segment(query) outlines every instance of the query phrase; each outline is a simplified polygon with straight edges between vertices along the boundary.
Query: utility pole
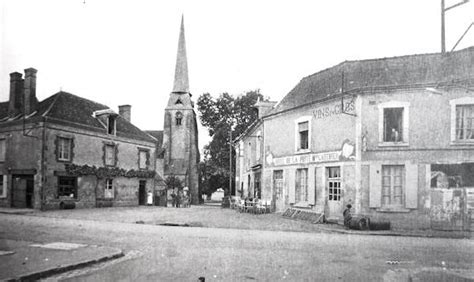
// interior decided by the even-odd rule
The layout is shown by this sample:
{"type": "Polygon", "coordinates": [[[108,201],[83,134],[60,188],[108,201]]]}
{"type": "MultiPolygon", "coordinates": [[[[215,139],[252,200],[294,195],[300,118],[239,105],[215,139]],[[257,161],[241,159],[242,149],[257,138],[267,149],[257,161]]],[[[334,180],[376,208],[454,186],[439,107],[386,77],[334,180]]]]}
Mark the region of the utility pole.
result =
{"type": "MultiPolygon", "coordinates": [[[[229,133],[229,196],[232,196],[232,126],[230,126],[229,133]]],[[[229,199],[230,201],[230,198],[229,199]]]]}
{"type": "MultiPolygon", "coordinates": [[[[446,8],[445,7],[445,0],[441,0],[441,53],[444,54],[446,53],[445,34],[445,12],[454,8],[460,6],[469,2],[469,0],[463,0],[453,5],[446,8]]],[[[466,34],[467,32],[471,26],[470,25],[466,31],[466,34]]],[[[459,42],[456,44],[457,45],[459,42]]]]}

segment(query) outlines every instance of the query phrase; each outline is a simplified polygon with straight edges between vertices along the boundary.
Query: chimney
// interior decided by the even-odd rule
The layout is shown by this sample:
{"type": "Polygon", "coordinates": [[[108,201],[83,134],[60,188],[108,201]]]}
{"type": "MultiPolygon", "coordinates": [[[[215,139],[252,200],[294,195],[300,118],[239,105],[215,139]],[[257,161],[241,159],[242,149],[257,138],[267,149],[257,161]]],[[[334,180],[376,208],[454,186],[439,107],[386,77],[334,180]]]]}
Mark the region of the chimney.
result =
{"type": "Polygon", "coordinates": [[[261,118],[271,110],[277,103],[278,102],[270,101],[261,101],[259,100],[255,105],[258,111],[258,116],[259,120],[261,118]]]}
{"type": "Polygon", "coordinates": [[[123,117],[123,118],[129,122],[131,122],[131,105],[123,105],[119,106],[119,115],[123,117]]]}
{"type": "Polygon", "coordinates": [[[29,69],[25,69],[24,90],[24,114],[27,115],[31,114],[33,112],[37,109],[37,104],[38,102],[36,96],[36,76],[37,70],[33,68],[27,68],[29,69]]]}
{"type": "Polygon", "coordinates": [[[14,72],[10,74],[10,93],[8,113],[9,116],[13,116],[17,114],[22,111],[23,107],[23,83],[22,74],[17,72],[14,72]]]}

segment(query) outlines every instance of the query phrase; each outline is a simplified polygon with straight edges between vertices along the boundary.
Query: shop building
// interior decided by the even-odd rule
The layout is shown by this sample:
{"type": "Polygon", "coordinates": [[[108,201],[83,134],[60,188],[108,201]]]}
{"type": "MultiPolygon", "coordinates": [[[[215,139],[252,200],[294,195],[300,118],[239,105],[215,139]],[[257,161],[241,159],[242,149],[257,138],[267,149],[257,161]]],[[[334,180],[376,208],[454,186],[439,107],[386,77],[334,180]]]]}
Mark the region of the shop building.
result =
{"type": "MultiPolygon", "coordinates": [[[[469,213],[472,212],[474,163],[474,46],[466,49],[446,54],[427,54],[357,61],[348,61],[304,78],[269,112],[263,115],[258,122],[262,137],[260,156],[261,162],[261,198],[274,202],[276,211],[282,211],[289,207],[324,214],[327,219],[341,219],[344,206],[351,204],[355,213],[368,215],[372,218],[390,220],[395,227],[426,228],[433,227],[467,229],[470,223],[469,213]]],[[[244,147],[252,138],[246,135],[254,135],[257,127],[240,137],[239,160],[245,160],[252,151],[244,147]]],[[[243,172],[251,173],[245,164],[243,170],[238,170],[238,186],[247,185],[243,172]]]]}

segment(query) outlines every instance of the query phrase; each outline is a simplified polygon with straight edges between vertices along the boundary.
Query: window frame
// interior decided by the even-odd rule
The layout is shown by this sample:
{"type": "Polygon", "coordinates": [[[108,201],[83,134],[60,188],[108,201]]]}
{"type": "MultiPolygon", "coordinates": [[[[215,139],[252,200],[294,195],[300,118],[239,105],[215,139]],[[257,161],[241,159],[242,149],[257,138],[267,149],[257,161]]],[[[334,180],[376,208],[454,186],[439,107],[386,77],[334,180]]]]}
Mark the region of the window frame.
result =
{"type": "Polygon", "coordinates": [[[0,162],[5,162],[6,158],[6,153],[7,139],[5,137],[1,137],[0,139],[0,143],[3,143],[3,151],[4,152],[0,151],[0,162]]]}
{"type": "Polygon", "coordinates": [[[278,170],[273,170],[272,180],[273,188],[275,192],[277,199],[282,199],[283,197],[284,177],[284,170],[280,169],[276,169],[278,170]],[[277,176],[281,176],[282,177],[277,177],[277,176]]]}
{"type": "Polygon", "coordinates": [[[304,153],[311,152],[311,148],[312,132],[311,127],[312,129],[312,116],[302,116],[294,121],[295,127],[295,152],[298,153],[304,153]],[[307,148],[301,148],[301,140],[299,126],[301,123],[305,123],[306,121],[308,124],[308,135],[307,148]]]}
{"type": "Polygon", "coordinates": [[[406,205],[406,166],[403,164],[392,164],[388,165],[381,165],[381,181],[380,185],[381,189],[380,196],[380,207],[383,209],[404,209],[406,205]],[[394,204],[394,200],[396,196],[395,193],[395,188],[394,179],[396,175],[389,174],[390,180],[389,194],[385,193],[384,176],[385,169],[392,168],[396,168],[394,167],[398,167],[402,168],[401,173],[402,174],[398,176],[401,180],[401,186],[400,197],[401,199],[400,204],[394,204]],[[385,203],[384,198],[387,194],[390,200],[390,203],[385,203]]]}
{"type": "Polygon", "coordinates": [[[117,116],[115,115],[109,114],[107,117],[107,134],[110,135],[116,136],[116,130],[117,120],[117,116]],[[114,127],[111,127],[111,123],[113,123],[112,126],[114,127]]]}
{"type": "Polygon", "coordinates": [[[326,167],[326,179],[327,199],[328,201],[341,202],[343,199],[342,177],[342,167],[340,166],[330,166],[326,167]],[[333,169],[337,169],[339,173],[337,177],[331,177],[331,172],[333,169]],[[334,198],[334,196],[337,196],[337,199],[334,198]],[[337,189],[337,193],[335,192],[337,189]]]}
{"type": "Polygon", "coordinates": [[[60,135],[56,136],[56,160],[59,162],[72,162],[73,158],[73,156],[74,138],[69,136],[63,136],[60,135]],[[68,145],[69,153],[69,157],[67,158],[62,157],[61,154],[62,151],[60,150],[64,148],[65,147],[61,146],[61,141],[65,141],[63,140],[68,140],[69,142],[69,147],[68,145]]]}
{"type": "Polygon", "coordinates": [[[150,150],[148,149],[142,148],[138,148],[138,169],[141,170],[148,170],[150,165],[150,150]],[[143,152],[145,155],[145,167],[143,167],[141,166],[142,156],[143,152]]]}
{"type": "Polygon", "coordinates": [[[113,183],[113,179],[111,178],[107,178],[106,180],[105,178],[104,193],[104,198],[109,199],[114,199],[115,197],[115,191],[113,183]]]}
{"type": "Polygon", "coordinates": [[[474,105],[474,97],[460,97],[462,98],[453,99],[449,101],[451,110],[450,111],[450,126],[451,144],[474,144],[474,139],[457,139],[456,132],[457,126],[456,121],[457,123],[457,107],[459,106],[463,106],[474,105]]]}
{"type": "Polygon", "coordinates": [[[103,147],[103,162],[105,167],[113,167],[117,166],[118,160],[118,144],[111,142],[104,142],[103,147]],[[107,161],[107,147],[112,147],[113,153],[112,151],[113,157],[112,155],[113,163],[114,164],[108,164],[107,161]]]}
{"type": "Polygon", "coordinates": [[[72,180],[73,182],[73,188],[74,190],[72,194],[74,195],[72,198],[75,199],[79,198],[78,197],[78,188],[77,177],[65,176],[57,176],[57,196],[58,198],[65,197],[71,198],[69,195],[60,195],[60,191],[62,190],[60,182],[61,182],[61,179],[65,179],[72,180]]]}
{"type": "Polygon", "coordinates": [[[388,102],[380,103],[378,106],[379,111],[378,126],[378,134],[379,146],[409,146],[409,114],[410,102],[396,101],[390,101],[388,102]],[[402,119],[403,117],[402,132],[402,141],[392,142],[394,141],[384,141],[385,133],[385,109],[390,108],[403,108],[403,114],[402,119]]]}
{"type": "Polygon", "coordinates": [[[7,197],[8,175],[4,174],[6,175],[0,175],[0,198],[5,198],[7,197]]]}
{"type": "Polygon", "coordinates": [[[180,126],[184,124],[182,124],[183,118],[183,114],[179,111],[175,113],[175,122],[176,126],[180,126]]]}
{"type": "Polygon", "coordinates": [[[297,168],[295,172],[295,203],[304,203],[308,202],[309,193],[308,188],[308,177],[309,169],[307,168],[297,168]],[[304,178],[302,174],[303,173],[300,173],[304,171],[304,178]]]}

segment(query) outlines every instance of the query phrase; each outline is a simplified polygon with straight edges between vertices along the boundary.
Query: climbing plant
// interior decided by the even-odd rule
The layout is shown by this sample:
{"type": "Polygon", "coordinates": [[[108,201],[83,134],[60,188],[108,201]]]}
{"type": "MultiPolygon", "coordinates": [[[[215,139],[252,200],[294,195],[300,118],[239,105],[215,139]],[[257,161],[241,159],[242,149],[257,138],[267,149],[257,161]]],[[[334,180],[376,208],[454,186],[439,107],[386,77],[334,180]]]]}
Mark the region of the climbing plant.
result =
{"type": "Polygon", "coordinates": [[[95,176],[98,178],[111,178],[115,177],[138,178],[153,178],[155,175],[155,171],[147,170],[133,170],[135,169],[126,170],[122,168],[114,167],[100,167],[85,165],[65,164],[65,169],[68,174],[72,176],[88,176],[86,175],[95,176]]]}

